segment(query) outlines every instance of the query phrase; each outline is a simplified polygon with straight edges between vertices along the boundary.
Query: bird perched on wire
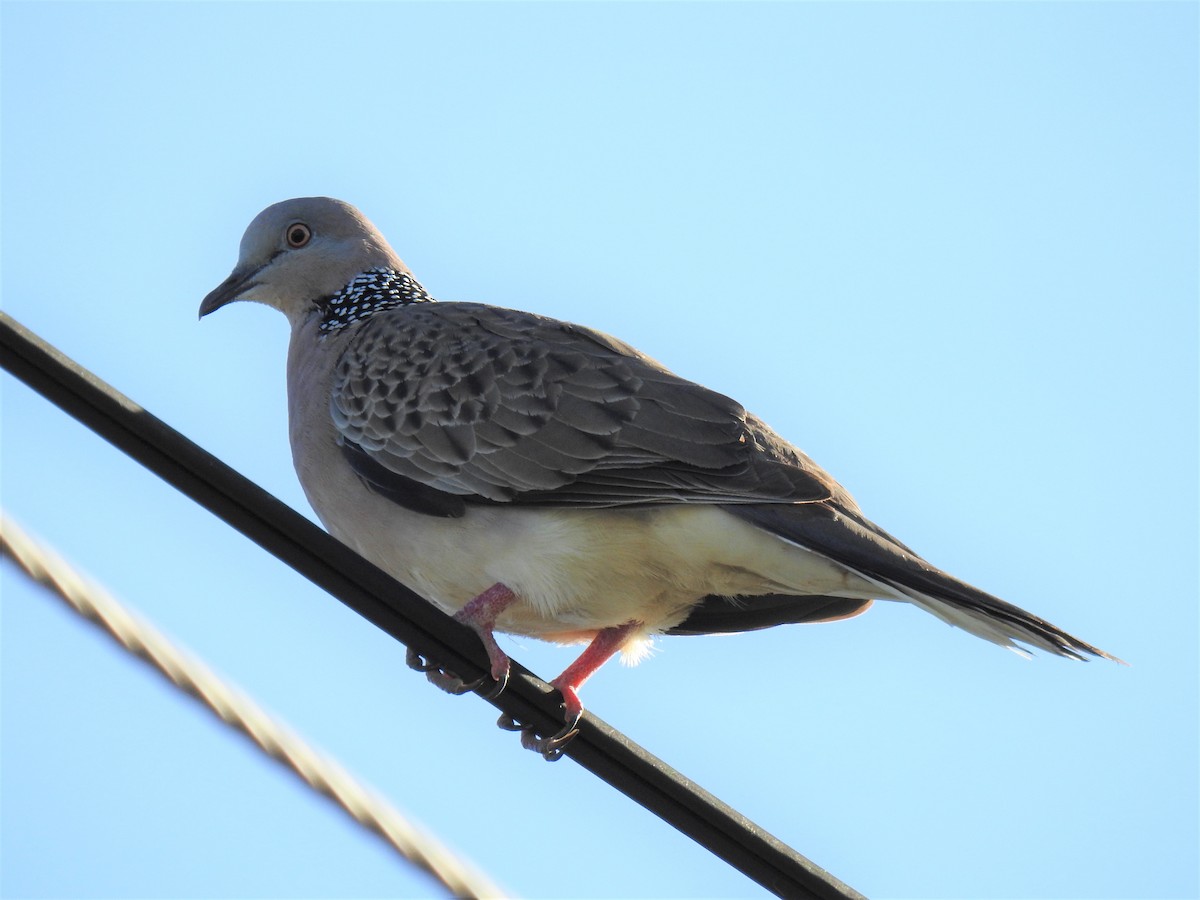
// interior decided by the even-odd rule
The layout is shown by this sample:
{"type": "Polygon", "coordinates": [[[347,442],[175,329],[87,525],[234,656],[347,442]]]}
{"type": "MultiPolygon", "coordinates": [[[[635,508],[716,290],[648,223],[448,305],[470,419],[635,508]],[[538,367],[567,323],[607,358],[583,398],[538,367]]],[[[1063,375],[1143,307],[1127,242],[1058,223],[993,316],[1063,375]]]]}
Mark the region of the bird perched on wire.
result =
{"type": "MultiPolygon", "coordinates": [[[[588,643],[581,656],[551,683],[564,697],[565,725],[556,735],[524,734],[524,744],[556,759],[583,713],[578,687],[617,651],[636,660],[656,635],[737,632],[788,623],[828,621],[858,615],[876,599],[908,602],[988,641],[1019,650],[1018,643],[1076,659],[1111,656],[1055,626],[942,572],[865,517],[851,497],[833,478],[736,401],[674,374],[632,347],[596,330],[525,312],[474,303],[434,301],[371,223],[355,207],[330,198],[302,198],[271,205],[249,223],[234,271],[200,304],[201,317],[237,300],[259,301],[286,314],[292,329],[287,368],[290,439],[297,473],[312,507],[333,535],[477,632],[486,647],[497,688],[503,688],[510,662],[492,635],[497,630],[566,643],[588,643]]],[[[453,693],[477,688],[410,651],[410,662],[453,693]]]]}

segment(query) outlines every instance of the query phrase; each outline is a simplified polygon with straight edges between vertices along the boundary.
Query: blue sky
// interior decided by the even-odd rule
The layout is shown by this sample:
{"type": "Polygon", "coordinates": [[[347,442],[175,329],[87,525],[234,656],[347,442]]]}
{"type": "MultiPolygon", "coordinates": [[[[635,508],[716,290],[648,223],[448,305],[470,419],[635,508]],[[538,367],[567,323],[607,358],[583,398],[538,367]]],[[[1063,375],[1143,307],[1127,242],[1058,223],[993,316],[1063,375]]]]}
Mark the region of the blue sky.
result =
{"type": "MultiPolygon", "coordinates": [[[[1133,664],[1017,658],[908,607],[882,604],[851,622],[730,637],[669,639],[639,668],[606,667],[582,693],[589,709],[870,897],[1195,898],[1197,883],[1197,5],[1190,3],[51,4],[3,3],[3,306],[10,314],[295,508],[310,514],[290,466],[283,389],[286,324],[272,311],[240,304],[197,324],[198,300],[229,273],[244,226],[270,202],[310,194],[336,195],[364,209],[435,296],[523,308],[613,332],[686,376],[738,398],[835,474],[876,521],[939,565],[1062,626],[1133,664]]],[[[15,517],[518,894],[533,897],[758,897],[761,890],[568,761],[547,766],[494,726],[491,706],[441,694],[408,669],[396,644],[7,376],[3,377],[3,504],[15,517]]],[[[0,892],[5,898],[425,896],[432,890],[332,809],[4,567],[0,567],[0,892]]],[[[570,662],[569,650],[505,638],[510,654],[548,678],[570,662]]]]}

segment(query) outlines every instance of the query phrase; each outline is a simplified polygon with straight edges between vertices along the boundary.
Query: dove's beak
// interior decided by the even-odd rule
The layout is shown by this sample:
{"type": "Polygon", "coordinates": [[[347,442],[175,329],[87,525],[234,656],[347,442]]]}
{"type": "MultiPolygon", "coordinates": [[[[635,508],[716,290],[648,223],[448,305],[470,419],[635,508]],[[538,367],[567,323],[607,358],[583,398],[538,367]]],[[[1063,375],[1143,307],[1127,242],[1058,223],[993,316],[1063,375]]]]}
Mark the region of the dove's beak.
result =
{"type": "Polygon", "coordinates": [[[229,277],[203,299],[199,309],[199,314],[201,318],[230,303],[244,298],[243,295],[259,285],[256,278],[261,270],[256,268],[252,270],[235,269],[229,277]]]}

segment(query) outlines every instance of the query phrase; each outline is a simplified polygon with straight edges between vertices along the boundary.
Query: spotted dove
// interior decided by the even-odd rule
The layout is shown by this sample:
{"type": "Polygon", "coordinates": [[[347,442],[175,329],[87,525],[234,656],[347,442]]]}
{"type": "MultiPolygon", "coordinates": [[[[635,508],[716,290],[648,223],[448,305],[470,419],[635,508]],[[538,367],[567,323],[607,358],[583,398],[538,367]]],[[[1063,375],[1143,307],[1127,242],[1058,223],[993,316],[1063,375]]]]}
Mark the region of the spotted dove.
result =
{"type": "MultiPolygon", "coordinates": [[[[475,303],[434,301],[371,223],[349,204],[328,198],[304,198],[271,205],[248,225],[233,274],[202,301],[201,316],[237,300],[257,301],[282,311],[292,325],[287,370],[290,437],[296,471],[311,504],[332,535],[477,632],[487,648],[497,689],[505,683],[510,661],[494,640],[494,630],[589,646],[552,684],[564,697],[565,727],[553,736],[524,735],[525,745],[557,759],[582,713],[577,689],[617,651],[635,661],[656,635],[737,632],[790,623],[830,621],[863,613],[874,599],[906,601],[980,637],[1017,650],[1019,643],[1075,659],[1110,655],[1031,614],[941,572],[865,517],[849,494],[825,471],[732,399],[679,377],[634,348],[599,331],[534,314],[475,303]]],[[[452,674],[410,652],[410,662],[447,690],[471,689],[452,674]]]]}

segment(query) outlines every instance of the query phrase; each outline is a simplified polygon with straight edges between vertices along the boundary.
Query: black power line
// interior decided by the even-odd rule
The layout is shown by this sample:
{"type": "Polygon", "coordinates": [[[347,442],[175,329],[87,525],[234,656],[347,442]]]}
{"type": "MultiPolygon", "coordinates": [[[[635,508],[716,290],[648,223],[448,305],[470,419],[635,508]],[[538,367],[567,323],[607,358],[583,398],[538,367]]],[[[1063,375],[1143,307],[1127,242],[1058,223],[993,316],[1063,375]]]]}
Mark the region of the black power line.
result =
{"type": "MultiPolygon", "coordinates": [[[[0,312],[0,345],[3,367],[98,434],[399,641],[468,680],[488,673],[487,656],[475,633],[432,606],[249,480],[149,413],[6,315],[0,312]]],[[[779,897],[831,900],[863,897],[590,713],[580,722],[580,733],[565,749],[571,758],[779,897]]],[[[553,733],[561,724],[558,693],[514,661],[508,689],[489,702],[519,722],[534,725],[543,734],[553,733]]]]}

